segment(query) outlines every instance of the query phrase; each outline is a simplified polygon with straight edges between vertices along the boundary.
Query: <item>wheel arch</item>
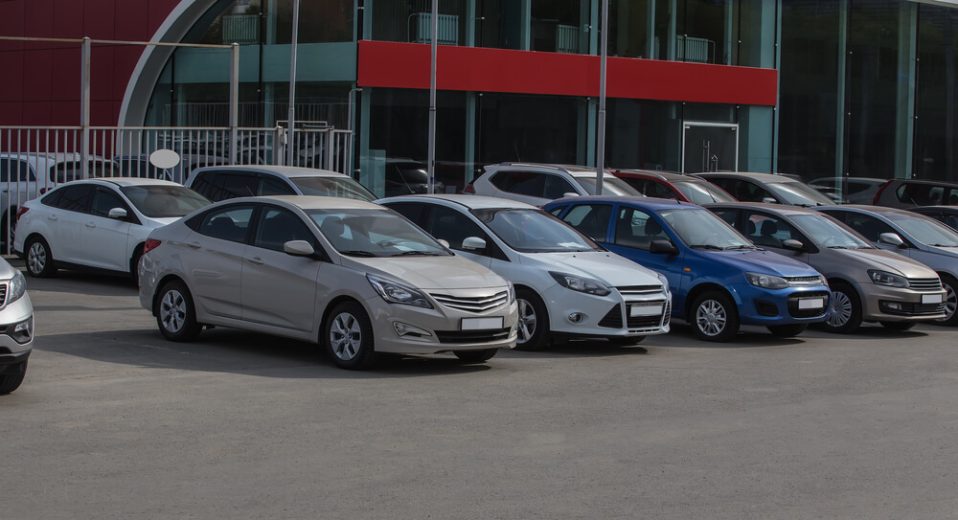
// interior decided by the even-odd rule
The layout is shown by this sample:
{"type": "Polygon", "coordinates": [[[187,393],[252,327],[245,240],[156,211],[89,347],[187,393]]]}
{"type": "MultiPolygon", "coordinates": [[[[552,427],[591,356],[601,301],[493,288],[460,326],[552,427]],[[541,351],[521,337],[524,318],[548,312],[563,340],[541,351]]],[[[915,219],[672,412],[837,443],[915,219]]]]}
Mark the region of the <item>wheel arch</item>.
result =
{"type": "Polygon", "coordinates": [[[176,274],[167,274],[156,283],[154,293],[152,296],[151,312],[155,317],[157,314],[158,304],[161,291],[162,288],[169,283],[176,281],[182,283],[187,289],[189,292],[189,287],[183,278],[176,274]]]}
{"type": "Polygon", "coordinates": [[[356,303],[362,307],[371,320],[372,316],[369,310],[360,299],[348,294],[343,294],[332,299],[324,308],[316,336],[319,345],[324,347],[325,343],[324,332],[333,309],[341,303],[350,302],[356,303]]]}
{"type": "Polygon", "coordinates": [[[706,292],[713,291],[721,292],[729,296],[736,305],[740,305],[738,299],[725,287],[715,282],[705,282],[696,286],[689,291],[686,297],[684,308],[686,320],[692,313],[692,306],[696,299],[702,294],[706,292]]]}

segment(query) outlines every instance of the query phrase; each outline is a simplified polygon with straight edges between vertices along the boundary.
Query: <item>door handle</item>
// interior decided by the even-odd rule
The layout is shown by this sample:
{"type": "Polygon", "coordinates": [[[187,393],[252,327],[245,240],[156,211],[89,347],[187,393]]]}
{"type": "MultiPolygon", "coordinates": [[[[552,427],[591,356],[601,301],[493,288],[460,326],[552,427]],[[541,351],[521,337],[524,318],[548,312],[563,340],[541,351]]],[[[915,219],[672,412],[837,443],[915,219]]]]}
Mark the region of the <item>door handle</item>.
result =
{"type": "Polygon", "coordinates": [[[265,262],[260,258],[258,257],[254,257],[248,259],[249,262],[256,265],[264,265],[265,262]]]}
{"type": "Polygon", "coordinates": [[[190,242],[186,243],[187,246],[194,249],[198,249],[202,247],[202,245],[198,242],[190,242]]]}
{"type": "Polygon", "coordinates": [[[92,222],[88,222],[87,224],[86,222],[86,227],[89,228],[96,228],[96,224],[92,222]]]}

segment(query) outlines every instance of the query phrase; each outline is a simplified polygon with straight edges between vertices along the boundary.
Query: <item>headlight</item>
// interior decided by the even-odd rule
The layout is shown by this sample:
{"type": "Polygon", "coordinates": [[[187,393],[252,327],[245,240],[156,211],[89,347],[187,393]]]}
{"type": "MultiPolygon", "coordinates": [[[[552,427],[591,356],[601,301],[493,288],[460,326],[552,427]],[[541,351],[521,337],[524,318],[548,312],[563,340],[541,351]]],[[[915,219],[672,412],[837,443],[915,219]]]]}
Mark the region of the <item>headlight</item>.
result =
{"type": "Polygon", "coordinates": [[[771,275],[755,273],[746,273],[746,276],[750,284],[759,287],[770,289],[783,289],[789,287],[789,282],[783,278],[771,275]]]}
{"type": "Polygon", "coordinates": [[[514,284],[510,281],[509,283],[508,281],[508,303],[510,304],[516,301],[516,293],[514,284]]]}
{"type": "Polygon", "coordinates": [[[611,293],[610,289],[600,282],[596,280],[563,273],[553,272],[549,274],[561,285],[571,290],[601,296],[605,296],[611,293]]]}
{"type": "Polygon", "coordinates": [[[407,305],[431,309],[433,306],[422,292],[407,286],[369,274],[367,274],[367,279],[372,286],[386,302],[391,303],[407,305]]]}
{"type": "Polygon", "coordinates": [[[906,278],[888,272],[876,270],[869,270],[868,274],[873,283],[886,286],[903,288],[908,287],[908,282],[906,278]]]}
{"type": "Polygon", "coordinates": [[[9,304],[23,297],[26,292],[26,280],[23,274],[18,270],[14,276],[10,281],[8,285],[6,303],[9,304]]]}
{"type": "Polygon", "coordinates": [[[665,292],[669,292],[669,283],[667,278],[663,275],[659,273],[656,273],[658,278],[662,284],[664,293],[665,292]]]}

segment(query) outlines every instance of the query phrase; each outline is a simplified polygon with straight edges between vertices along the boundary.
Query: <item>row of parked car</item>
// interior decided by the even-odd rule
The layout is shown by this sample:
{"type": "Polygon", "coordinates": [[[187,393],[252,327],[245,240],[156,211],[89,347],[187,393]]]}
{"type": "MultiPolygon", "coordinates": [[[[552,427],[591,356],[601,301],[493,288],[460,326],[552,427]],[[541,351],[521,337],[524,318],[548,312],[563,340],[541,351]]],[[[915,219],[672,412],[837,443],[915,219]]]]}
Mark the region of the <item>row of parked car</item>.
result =
{"type": "Polygon", "coordinates": [[[505,346],[538,349],[567,338],[595,338],[618,344],[634,344],[651,335],[668,333],[672,317],[688,322],[698,339],[729,342],[743,326],[762,326],[780,338],[798,335],[812,324],[837,333],[851,333],[868,321],[901,331],[923,321],[955,325],[958,281],[958,232],[921,213],[885,207],[834,204],[825,195],[787,176],[719,172],[694,176],[656,172],[624,171],[603,176],[603,196],[594,196],[598,177],[593,169],[551,165],[503,164],[492,166],[461,195],[408,195],[378,200],[354,179],[337,173],[296,168],[220,166],[198,169],[185,185],[143,178],[103,178],[69,182],[20,207],[14,243],[32,276],[52,276],[61,267],[125,272],[139,278],[141,304],[155,315],[162,335],[177,342],[195,339],[206,326],[234,327],[321,343],[340,367],[364,368],[383,352],[412,354],[450,352],[468,362],[483,362],[505,346]]]}

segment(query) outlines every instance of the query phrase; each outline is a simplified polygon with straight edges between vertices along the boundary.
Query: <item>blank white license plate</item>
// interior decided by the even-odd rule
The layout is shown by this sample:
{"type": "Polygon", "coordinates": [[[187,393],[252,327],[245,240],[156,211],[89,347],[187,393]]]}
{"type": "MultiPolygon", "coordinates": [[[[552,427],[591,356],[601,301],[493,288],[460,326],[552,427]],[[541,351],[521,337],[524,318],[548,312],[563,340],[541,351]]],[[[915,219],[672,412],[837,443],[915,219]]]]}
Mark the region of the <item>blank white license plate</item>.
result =
{"type": "Polygon", "coordinates": [[[631,304],[629,310],[629,317],[655,316],[662,315],[662,304],[631,304]]]}
{"type": "Polygon", "coordinates": [[[943,295],[939,294],[933,295],[922,295],[922,299],[921,304],[939,304],[943,302],[943,295]]]}
{"type": "Polygon", "coordinates": [[[800,310],[813,309],[819,309],[824,308],[825,304],[824,298],[810,298],[806,299],[800,299],[798,302],[798,307],[800,310]]]}
{"type": "Polygon", "coordinates": [[[483,330],[502,329],[504,321],[503,317],[494,317],[490,318],[463,318],[461,322],[461,330],[465,331],[478,330],[483,330]]]}

